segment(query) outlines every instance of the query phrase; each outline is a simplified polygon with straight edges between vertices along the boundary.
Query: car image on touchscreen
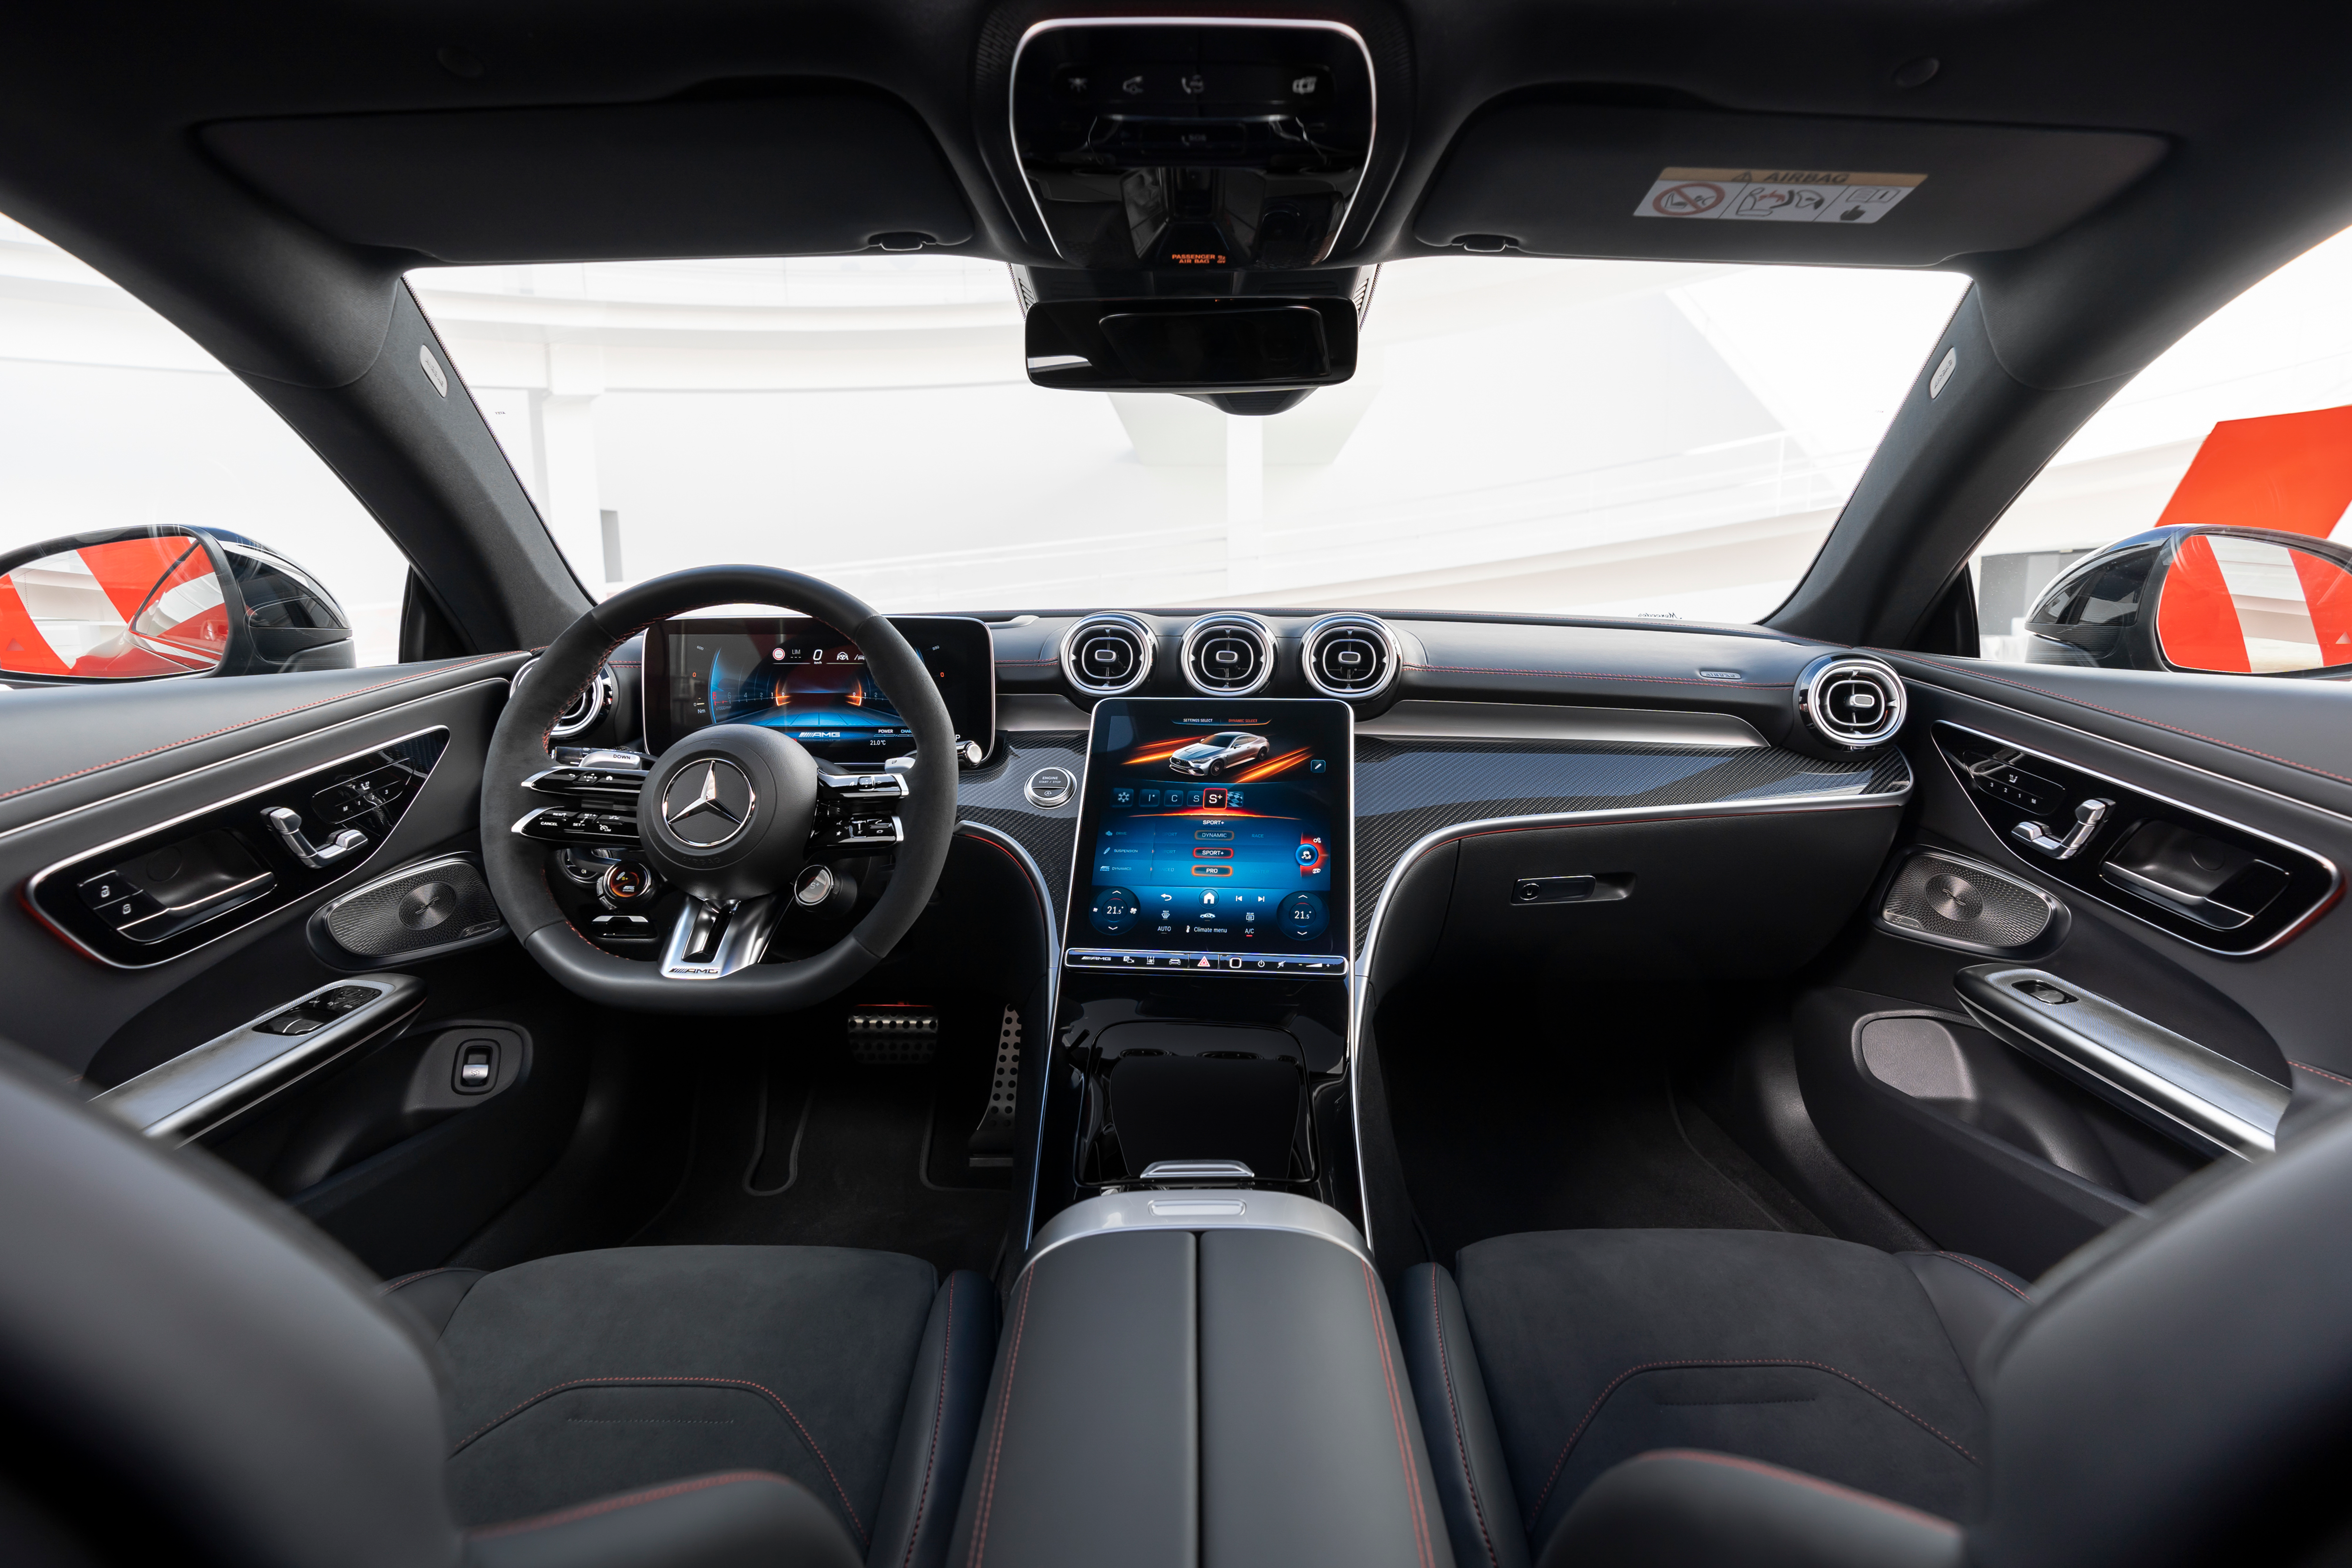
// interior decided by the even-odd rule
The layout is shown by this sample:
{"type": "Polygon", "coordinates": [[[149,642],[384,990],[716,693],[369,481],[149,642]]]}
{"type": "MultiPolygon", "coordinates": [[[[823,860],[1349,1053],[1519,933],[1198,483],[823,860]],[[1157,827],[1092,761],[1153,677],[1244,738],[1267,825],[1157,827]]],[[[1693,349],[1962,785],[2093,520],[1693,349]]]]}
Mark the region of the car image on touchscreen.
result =
{"type": "Polygon", "coordinates": [[[1345,740],[1331,734],[1320,704],[1268,702],[1205,715],[1187,702],[1131,702],[1108,714],[1098,712],[1087,779],[1088,883],[1073,923],[1075,941],[1129,954],[1186,955],[1183,967],[1201,966],[1208,955],[1274,957],[1344,955],[1344,883],[1337,878],[1344,846],[1333,839],[1333,822],[1344,820],[1345,740]]]}

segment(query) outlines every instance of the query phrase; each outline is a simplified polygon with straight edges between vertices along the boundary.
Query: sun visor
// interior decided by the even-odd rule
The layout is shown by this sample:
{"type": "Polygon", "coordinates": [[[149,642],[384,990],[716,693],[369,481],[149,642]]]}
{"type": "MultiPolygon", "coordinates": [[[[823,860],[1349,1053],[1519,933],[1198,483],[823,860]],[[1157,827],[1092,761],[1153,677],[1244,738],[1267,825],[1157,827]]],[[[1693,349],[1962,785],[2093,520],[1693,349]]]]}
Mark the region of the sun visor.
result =
{"type": "Polygon", "coordinates": [[[2050,236],[2111,198],[2158,162],[2167,145],[2160,137],[2131,133],[1910,121],[1806,118],[1529,101],[1491,109],[1457,135],[1413,228],[1424,244],[1563,256],[1857,265],[1932,265],[1960,254],[2021,248],[2050,236]]]}
{"type": "Polygon", "coordinates": [[[973,233],[968,207],[929,130],[901,99],[848,87],[754,97],[680,99],[646,104],[314,117],[218,122],[200,131],[205,148],[243,179],[331,235],[353,244],[405,250],[453,264],[658,257],[825,254],[964,243],[973,233]]]}

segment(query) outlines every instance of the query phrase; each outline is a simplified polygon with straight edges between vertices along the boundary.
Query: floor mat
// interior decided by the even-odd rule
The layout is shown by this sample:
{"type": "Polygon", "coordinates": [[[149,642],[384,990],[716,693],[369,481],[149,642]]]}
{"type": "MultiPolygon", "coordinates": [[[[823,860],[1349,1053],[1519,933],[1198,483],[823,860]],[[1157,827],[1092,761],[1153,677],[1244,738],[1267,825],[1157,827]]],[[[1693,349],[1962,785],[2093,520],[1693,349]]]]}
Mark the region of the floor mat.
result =
{"type": "Polygon", "coordinates": [[[947,1172],[955,1186],[933,1181],[934,1145],[950,1145],[932,1134],[940,1119],[976,1116],[964,1050],[943,1051],[936,1060],[860,1061],[844,1038],[824,1043],[730,1051],[712,1056],[699,1082],[688,1170],[669,1204],[635,1239],[638,1245],[696,1243],[823,1245],[867,1248],[921,1257],[941,1270],[993,1269],[1003,1240],[1008,1200],[1002,1171],[947,1172]]]}
{"type": "Polygon", "coordinates": [[[1461,1248],[1488,1237],[1533,1230],[1596,1228],[1756,1228],[1829,1235],[1829,1229],[1672,1084],[1672,1045],[1656,1038],[1657,1019],[1588,1018],[1507,1040],[1479,1039],[1474,1051],[1444,1011],[1383,1011],[1379,1031],[1382,1069],[1406,1184],[1433,1256],[1449,1263],[1461,1248]]]}

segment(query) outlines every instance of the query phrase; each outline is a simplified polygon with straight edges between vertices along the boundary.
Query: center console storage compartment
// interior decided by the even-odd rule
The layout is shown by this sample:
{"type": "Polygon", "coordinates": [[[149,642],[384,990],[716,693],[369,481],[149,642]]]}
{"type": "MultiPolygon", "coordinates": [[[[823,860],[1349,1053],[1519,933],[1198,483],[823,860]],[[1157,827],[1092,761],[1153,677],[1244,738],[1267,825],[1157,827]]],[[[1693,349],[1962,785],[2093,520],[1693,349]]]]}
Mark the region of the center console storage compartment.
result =
{"type": "Polygon", "coordinates": [[[1077,1568],[1114,1563],[1129,1568],[1451,1568],[1454,1562],[1387,1301],[1352,1226],[1328,1207],[1293,1195],[1222,1189],[1118,1194],[1074,1205],[1044,1228],[1010,1295],[1002,1343],[948,1561],[970,1568],[1077,1568]]]}
{"type": "Polygon", "coordinates": [[[1161,1161],[1239,1161],[1255,1177],[1277,1183],[1309,1174],[1304,1159],[1305,1106],[1304,1053],[1296,1037],[1277,1028],[1138,1019],[1104,1030],[1098,1046],[1108,1084],[1109,1120],[1127,1174],[1138,1176],[1161,1161]]]}

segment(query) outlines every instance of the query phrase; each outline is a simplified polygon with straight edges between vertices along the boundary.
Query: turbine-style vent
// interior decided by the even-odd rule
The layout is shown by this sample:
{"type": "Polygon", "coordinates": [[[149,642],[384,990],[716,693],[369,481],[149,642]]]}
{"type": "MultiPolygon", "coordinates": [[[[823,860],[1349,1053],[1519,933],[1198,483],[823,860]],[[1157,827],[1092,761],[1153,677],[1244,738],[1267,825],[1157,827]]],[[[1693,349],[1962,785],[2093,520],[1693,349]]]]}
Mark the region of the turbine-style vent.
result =
{"type": "MultiPolygon", "coordinates": [[[[616,698],[615,682],[609,667],[600,667],[596,674],[566,706],[547,733],[551,739],[568,739],[583,732],[596,723],[616,698]]],[[[541,662],[535,657],[521,666],[510,679],[510,695],[517,690],[541,662]]]]}
{"type": "Polygon", "coordinates": [[[1392,635],[1383,622],[1367,615],[1329,616],[1308,626],[1301,644],[1307,680],[1318,691],[1328,696],[1360,699],[1375,695],[1386,688],[1395,675],[1400,656],[1392,635]]]}
{"type": "Polygon", "coordinates": [[[1273,666],[1273,638],[1265,624],[1250,615],[1227,614],[1206,617],[1193,623],[1184,636],[1182,663],[1188,681],[1201,693],[1218,695],[1244,695],[1257,691],[1270,677],[1273,666]]]}
{"type": "Polygon", "coordinates": [[[1872,657],[1833,654],[1816,661],[1800,676],[1795,688],[1800,716],[1815,734],[1834,746],[1852,750],[1866,749],[1888,741],[1901,727],[1907,707],[1905,685],[1892,667],[1872,657]]]}
{"type": "Polygon", "coordinates": [[[1099,615],[1079,621],[1065,637],[1061,652],[1061,664],[1066,677],[1076,690],[1093,696],[1120,695],[1142,685],[1151,668],[1154,641],[1152,631],[1139,621],[1122,615],[1099,615]]]}

